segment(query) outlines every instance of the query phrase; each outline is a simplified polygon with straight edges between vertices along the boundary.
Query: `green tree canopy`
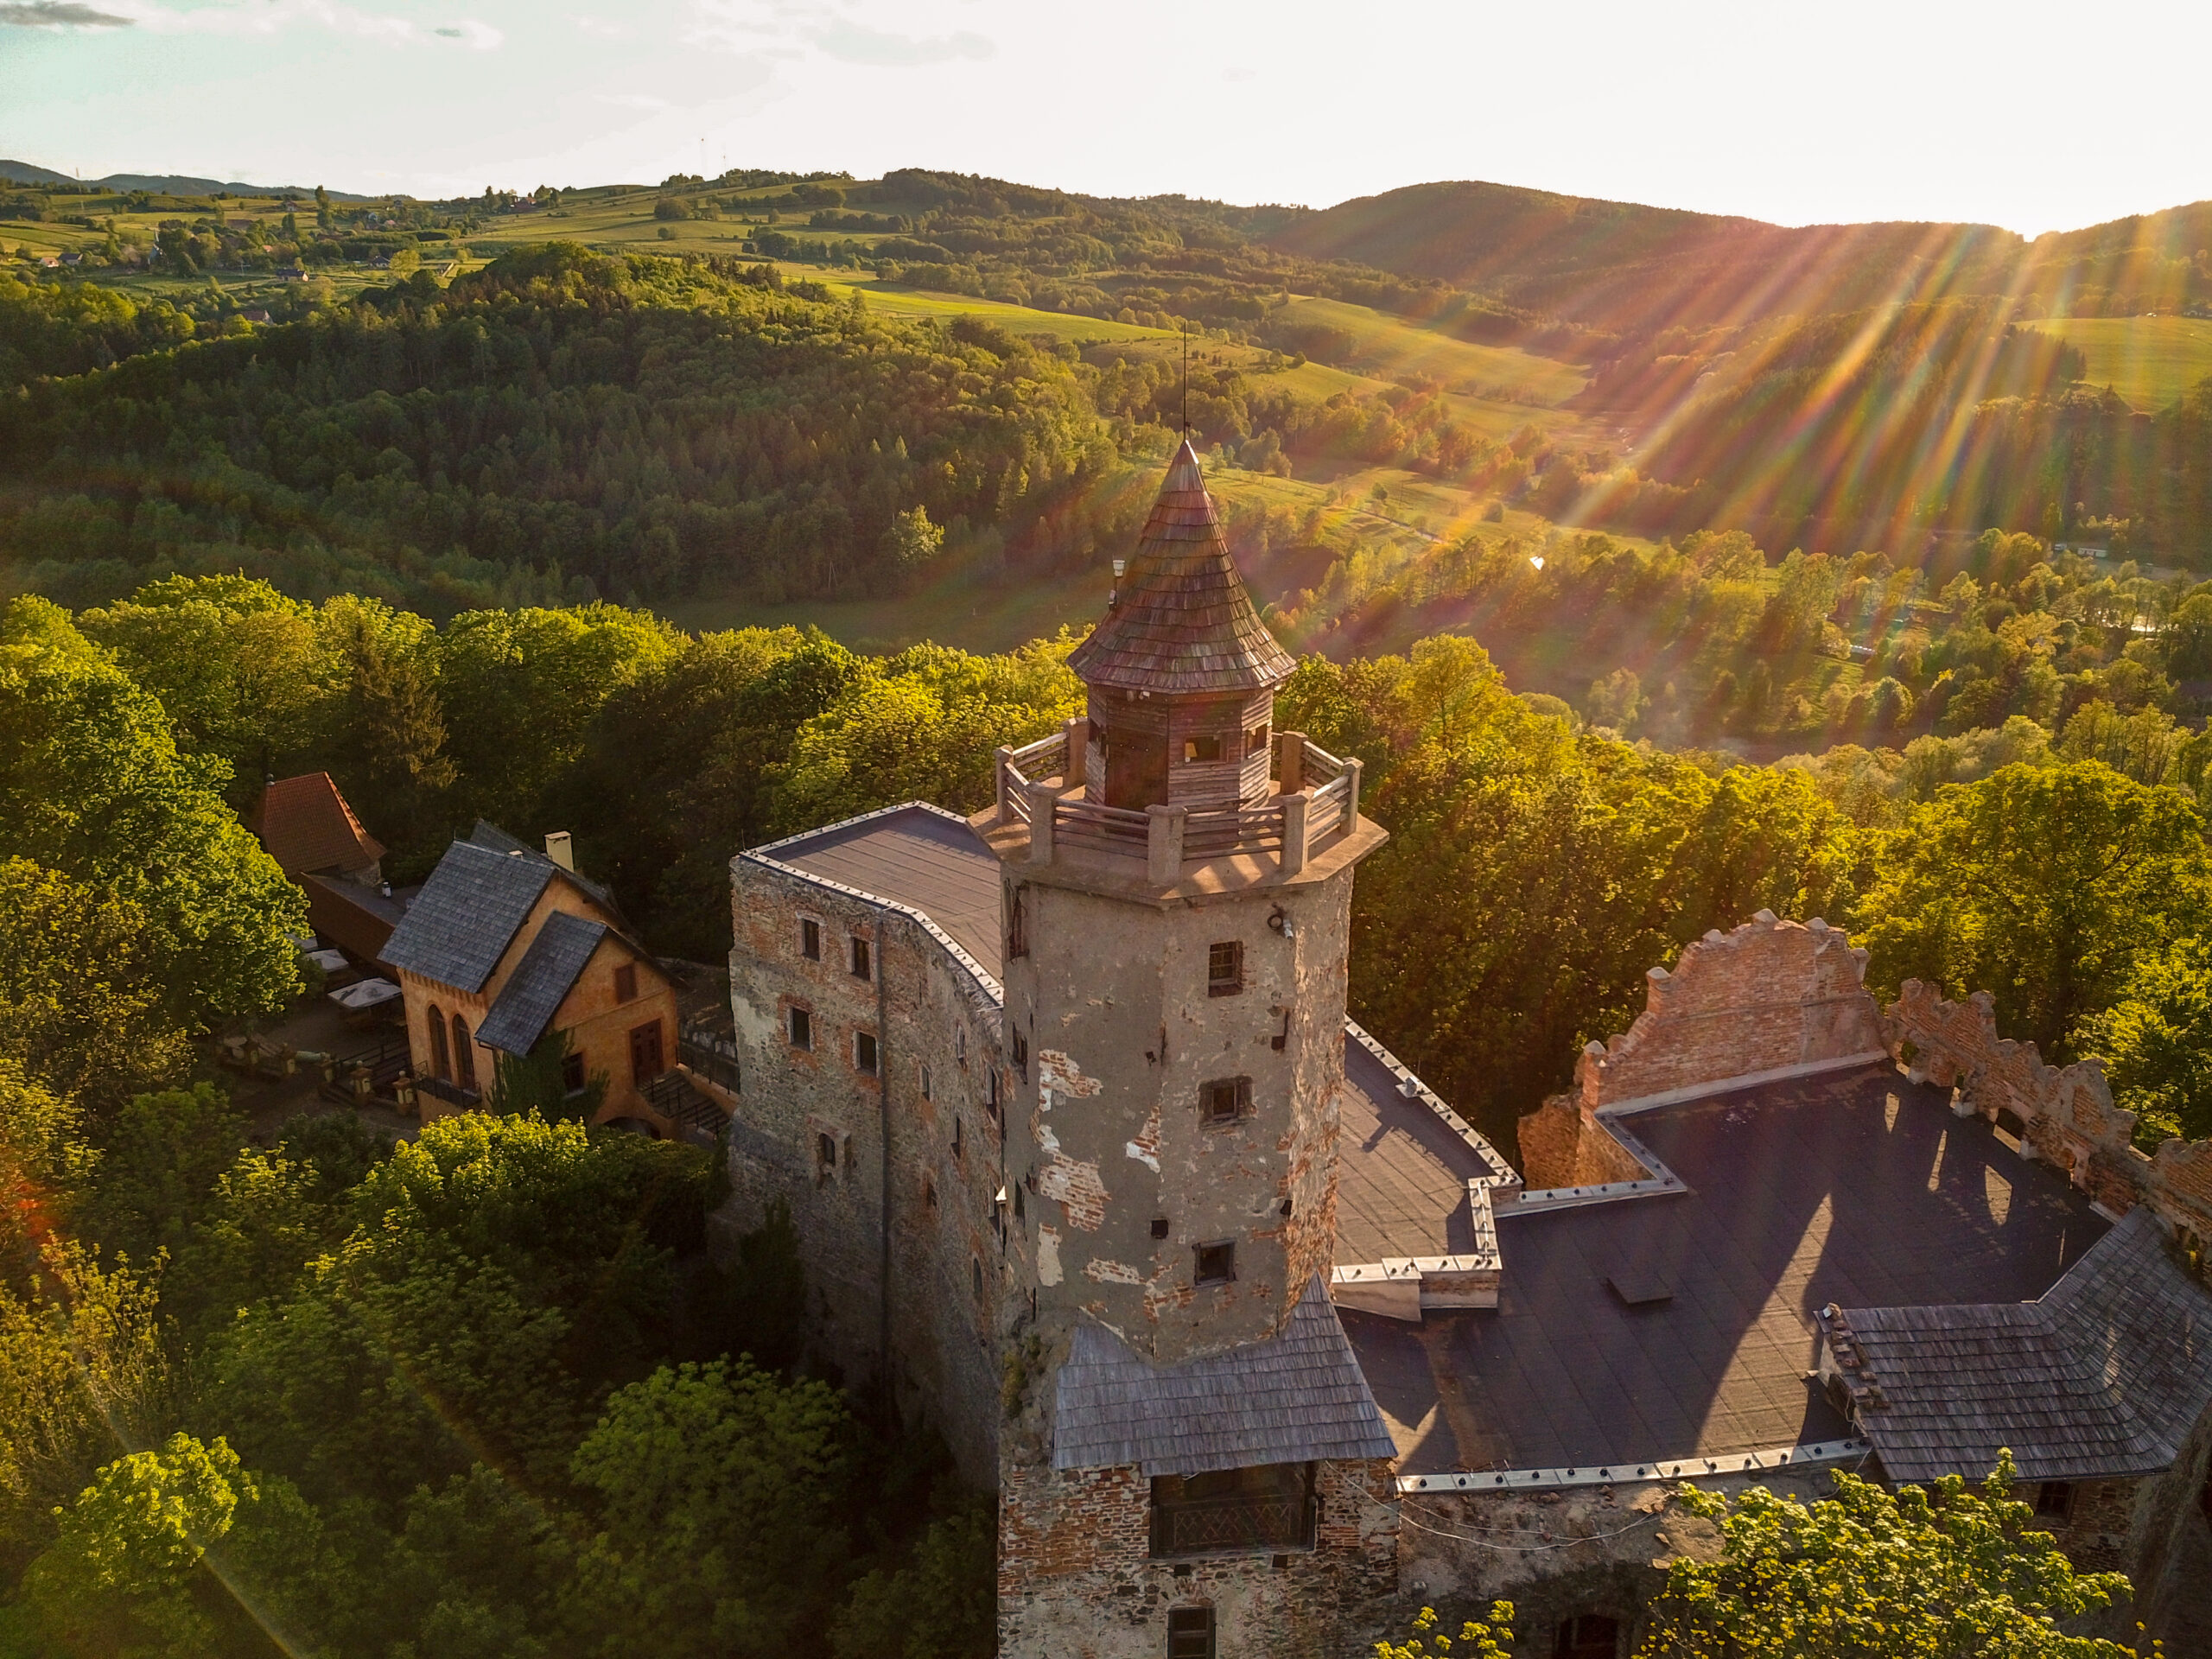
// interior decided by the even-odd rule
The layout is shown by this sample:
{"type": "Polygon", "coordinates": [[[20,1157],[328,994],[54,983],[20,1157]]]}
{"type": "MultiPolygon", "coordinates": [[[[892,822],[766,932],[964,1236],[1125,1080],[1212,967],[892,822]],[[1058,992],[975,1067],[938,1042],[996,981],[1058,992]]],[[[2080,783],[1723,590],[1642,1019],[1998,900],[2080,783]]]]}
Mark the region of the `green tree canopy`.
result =
{"type": "Polygon", "coordinates": [[[1993,994],[2000,1028],[2059,1062],[2079,1051],[2082,1022],[2116,1001],[2138,957],[2175,936],[2197,934],[2212,917],[2212,873],[2197,806],[2178,790],[2137,784],[2094,760],[2050,767],[2007,766],[1974,785],[1945,786],[1885,842],[1876,885],[1865,901],[1872,982],[1889,993],[1908,976],[1935,983],[1955,998],[1984,988],[1993,994]]]}

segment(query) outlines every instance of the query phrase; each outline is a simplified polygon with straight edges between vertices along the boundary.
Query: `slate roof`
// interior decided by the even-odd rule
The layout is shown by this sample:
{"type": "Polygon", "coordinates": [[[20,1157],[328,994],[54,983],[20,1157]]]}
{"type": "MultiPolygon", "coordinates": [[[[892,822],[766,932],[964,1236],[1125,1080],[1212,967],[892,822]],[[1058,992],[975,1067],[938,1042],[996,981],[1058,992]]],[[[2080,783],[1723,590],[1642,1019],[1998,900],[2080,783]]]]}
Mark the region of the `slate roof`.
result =
{"type": "Polygon", "coordinates": [[[1116,601],[1091,634],[1071,654],[1070,667],[1090,686],[1159,693],[1208,694],[1255,691],[1278,685],[1294,671],[1294,659],[1271,635],[1252,603],[1227,545],[1195,453],[1186,437],[1169,466],[1157,500],[1116,590],[1116,601]]]}
{"type": "Polygon", "coordinates": [[[382,858],[385,849],[365,831],[327,772],[317,772],[269,783],[251,812],[248,823],[287,876],[296,879],[306,873],[348,873],[366,868],[382,858]]]}
{"type": "Polygon", "coordinates": [[[520,1058],[530,1054],[597,946],[610,931],[604,923],[563,912],[554,912],[545,922],[487,1013],[477,1033],[478,1041],[520,1058]]]}
{"type": "Polygon", "coordinates": [[[1054,1421],[1054,1467],[1060,1470],[1137,1465],[1146,1475],[1185,1475],[1274,1463],[1390,1458],[1395,1449],[1319,1279],[1310,1284],[1280,1337],[1215,1357],[1168,1367],[1152,1367],[1109,1332],[1090,1324],[1077,1327],[1058,1381],[1054,1421]]]}
{"type": "Polygon", "coordinates": [[[556,871],[551,861],[524,852],[502,853],[469,841],[455,840],[449,847],[384,947],[385,963],[472,994],[481,989],[556,871]]]}
{"type": "Polygon", "coordinates": [[[2140,1206],[2122,1220],[2038,1301],[1949,1306],[1846,1308],[1840,1318],[1849,1333],[1830,1338],[1838,1354],[1856,1347],[1863,1363],[1845,1371],[1859,1396],[1859,1420],[1891,1478],[1922,1482],[1951,1471],[1978,1478],[1995,1465],[1999,1448],[2010,1447],[2023,1479],[2061,1480],[2140,1475],[2170,1468],[2212,1397],[2212,1294],[2171,1259],[2158,1217],[2140,1206]]]}
{"type": "Polygon", "coordinates": [[[1497,1229],[1503,1267],[1498,1309],[1429,1319],[1425,1328],[1347,1311],[1343,1324],[1399,1440],[1403,1475],[1487,1469],[1593,1467],[1767,1449],[1846,1437],[1846,1421],[1805,1376],[1818,1364],[1818,1310],[1831,1300],[1846,1306],[1978,1304],[2040,1297],[2108,1230],[2088,1201],[2049,1166],[2024,1162],[1980,1120],[1952,1117],[1946,1092],[1911,1083],[1885,1065],[1770,1084],[1637,1114],[1628,1125],[1688,1190],[1542,1212],[1498,1211],[1497,1229]],[[1640,1300],[1633,1304],[1609,1281],[1624,1276],[1640,1300]]]}

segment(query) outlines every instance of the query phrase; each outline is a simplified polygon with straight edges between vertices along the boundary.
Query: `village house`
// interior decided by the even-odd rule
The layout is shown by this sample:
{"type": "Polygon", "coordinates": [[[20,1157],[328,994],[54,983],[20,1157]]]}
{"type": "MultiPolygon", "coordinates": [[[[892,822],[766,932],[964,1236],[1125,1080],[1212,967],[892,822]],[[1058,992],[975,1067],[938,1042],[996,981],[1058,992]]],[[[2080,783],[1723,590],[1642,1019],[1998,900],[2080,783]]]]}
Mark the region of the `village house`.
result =
{"type": "Polygon", "coordinates": [[[1865,956],[1837,929],[1762,915],[1652,969],[1649,1006],[1630,1030],[1582,1056],[1574,1088],[1522,1121],[1516,1168],[1346,1014],[1353,872],[1385,837],[1360,811],[1360,766],[1274,726],[1274,694],[1293,665],[1253,610],[1186,443],[1095,631],[1071,658],[1088,705],[1065,729],[996,756],[996,800],[969,818],[912,802],[749,850],[733,860],[732,1008],[742,1082],[728,1130],[732,1233],[786,1206],[804,1253],[817,1352],[942,1431],[969,1478],[998,1491],[1001,1650],[1097,1659],[1350,1654],[1433,1604],[1454,1619],[1511,1598],[1524,1653],[1615,1659],[1628,1653],[1668,1553],[1710,1537],[1672,1498],[1677,1482],[1821,1494],[1838,1468],[1901,1482],[1953,1469],[1979,1479],[2009,1446],[2037,1511],[2082,1565],[2129,1571],[2139,1616],[2176,1650],[2212,1650],[2211,1142],[2139,1153],[2094,1064],[2055,1070],[1996,1035],[1986,998],[1954,1005],[1914,983],[1885,1011],[1864,987],[1865,956]]]}
{"type": "Polygon", "coordinates": [[[562,1092],[580,1098],[604,1082],[593,1122],[632,1128],[667,1139],[696,1130],[704,1120],[697,1098],[675,1071],[679,1027],[676,988],[664,967],[632,936],[608,891],[575,871],[566,832],[549,836],[542,854],[480,821],[468,837],[454,841],[385,944],[382,961],[396,972],[403,992],[415,1097],[424,1120],[499,1103],[501,1063],[531,1060],[557,1070],[562,1092]]]}
{"type": "Polygon", "coordinates": [[[357,967],[374,969],[411,893],[395,893],[382,874],[383,846],[365,830],[350,805],[326,772],[270,781],[245,820],[283,873],[307,894],[310,925],[318,939],[343,951],[357,967]]]}

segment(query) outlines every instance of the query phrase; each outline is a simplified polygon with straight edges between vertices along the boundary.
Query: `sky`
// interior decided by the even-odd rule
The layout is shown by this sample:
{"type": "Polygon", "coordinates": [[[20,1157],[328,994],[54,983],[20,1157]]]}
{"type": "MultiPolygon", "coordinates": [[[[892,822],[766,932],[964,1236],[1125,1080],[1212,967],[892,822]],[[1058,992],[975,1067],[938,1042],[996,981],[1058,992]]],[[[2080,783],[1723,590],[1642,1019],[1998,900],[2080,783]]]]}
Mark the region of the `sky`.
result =
{"type": "Polygon", "coordinates": [[[2212,148],[2202,123],[2202,66],[2212,60],[2212,6],[1807,0],[1697,3],[1337,3],[1130,0],[0,0],[0,156],[82,174],[162,173],[424,196],[625,182],[741,166],[876,175],[891,167],[926,166],[1111,196],[1167,194],[1319,206],[1425,181],[1467,178],[1798,224],[1882,219],[1983,220],[2031,235],[2212,197],[2212,148]]]}

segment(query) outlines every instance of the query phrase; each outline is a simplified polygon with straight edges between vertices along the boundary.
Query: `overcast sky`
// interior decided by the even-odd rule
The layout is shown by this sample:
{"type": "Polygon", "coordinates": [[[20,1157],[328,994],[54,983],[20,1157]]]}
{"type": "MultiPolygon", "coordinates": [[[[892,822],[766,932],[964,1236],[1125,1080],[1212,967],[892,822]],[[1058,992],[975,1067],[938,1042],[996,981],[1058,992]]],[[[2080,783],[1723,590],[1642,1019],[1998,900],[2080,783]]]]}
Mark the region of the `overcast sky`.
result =
{"type": "Polygon", "coordinates": [[[1489,3],[1414,4],[1039,0],[0,0],[0,156],[80,173],[161,172],[426,195],[625,181],[741,165],[872,174],[913,164],[1121,196],[1165,192],[1319,206],[1429,179],[1478,179],[1797,223],[1890,219],[1986,220],[2034,234],[2212,196],[2202,74],[2212,56],[2212,6],[1897,3],[1489,3]]]}

